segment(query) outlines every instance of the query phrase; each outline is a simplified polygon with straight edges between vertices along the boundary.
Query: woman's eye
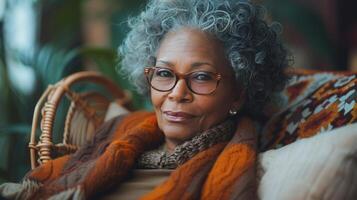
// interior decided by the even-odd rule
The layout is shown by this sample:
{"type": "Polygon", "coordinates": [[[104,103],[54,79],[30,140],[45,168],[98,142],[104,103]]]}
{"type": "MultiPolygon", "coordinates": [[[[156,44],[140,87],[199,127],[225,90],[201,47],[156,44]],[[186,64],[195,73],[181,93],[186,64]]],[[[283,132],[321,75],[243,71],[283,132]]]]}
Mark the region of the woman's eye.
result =
{"type": "Polygon", "coordinates": [[[156,75],[156,76],[163,77],[173,77],[174,76],[172,72],[168,70],[157,70],[156,75]]]}
{"type": "Polygon", "coordinates": [[[213,79],[212,75],[208,73],[202,72],[196,74],[192,77],[196,80],[199,81],[209,81],[213,79]]]}

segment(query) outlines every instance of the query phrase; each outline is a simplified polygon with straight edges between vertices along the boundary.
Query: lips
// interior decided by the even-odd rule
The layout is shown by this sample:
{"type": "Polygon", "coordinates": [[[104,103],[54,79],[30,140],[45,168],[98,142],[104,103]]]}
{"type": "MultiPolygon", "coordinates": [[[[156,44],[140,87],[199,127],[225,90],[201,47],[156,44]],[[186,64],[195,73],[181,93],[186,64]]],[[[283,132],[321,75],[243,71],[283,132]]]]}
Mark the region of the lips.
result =
{"type": "Polygon", "coordinates": [[[178,112],[168,111],[164,111],[163,113],[165,118],[167,118],[165,119],[171,122],[184,122],[193,118],[194,116],[194,115],[184,112],[178,112]]]}

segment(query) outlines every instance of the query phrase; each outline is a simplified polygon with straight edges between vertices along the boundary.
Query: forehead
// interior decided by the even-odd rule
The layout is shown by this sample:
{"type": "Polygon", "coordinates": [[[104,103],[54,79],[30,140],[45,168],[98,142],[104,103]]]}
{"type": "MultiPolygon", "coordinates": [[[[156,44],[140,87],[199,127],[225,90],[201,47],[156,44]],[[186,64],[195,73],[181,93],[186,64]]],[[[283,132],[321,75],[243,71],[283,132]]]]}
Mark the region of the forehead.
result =
{"type": "Polygon", "coordinates": [[[176,31],[168,33],[162,41],[159,48],[157,52],[157,61],[163,61],[168,62],[175,66],[182,66],[189,65],[193,63],[208,63],[217,68],[221,68],[227,65],[229,66],[227,59],[226,59],[223,46],[220,41],[216,39],[212,36],[206,33],[196,29],[190,28],[183,28],[176,31]]]}

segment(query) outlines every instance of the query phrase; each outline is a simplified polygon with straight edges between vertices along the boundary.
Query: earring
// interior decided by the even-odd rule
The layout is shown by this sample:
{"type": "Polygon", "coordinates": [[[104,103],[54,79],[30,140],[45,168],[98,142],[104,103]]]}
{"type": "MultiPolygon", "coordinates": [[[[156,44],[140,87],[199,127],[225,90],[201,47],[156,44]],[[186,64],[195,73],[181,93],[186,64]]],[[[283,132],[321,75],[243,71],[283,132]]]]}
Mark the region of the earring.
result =
{"type": "Polygon", "coordinates": [[[230,109],[229,112],[230,115],[232,116],[236,115],[238,111],[234,109],[230,109]]]}

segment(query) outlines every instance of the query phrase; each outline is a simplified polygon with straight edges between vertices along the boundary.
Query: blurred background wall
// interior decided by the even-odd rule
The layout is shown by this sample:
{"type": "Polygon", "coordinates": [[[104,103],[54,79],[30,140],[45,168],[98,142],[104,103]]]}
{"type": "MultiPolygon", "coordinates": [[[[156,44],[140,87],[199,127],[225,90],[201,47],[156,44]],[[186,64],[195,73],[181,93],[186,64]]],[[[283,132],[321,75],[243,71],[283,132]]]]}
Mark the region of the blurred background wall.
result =
{"type": "MultiPolygon", "coordinates": [[[[116,50],[128,31],[126,24],[127,18],[136,14],[145,7],[146,0],[0,0],[0,182],[11,181],[19,181],[24,174],[30,169],[29,155],[27,145],[29,138],[32,117],[35,104],[41,94],[49,84],[54,84],[62,78],[72,73],[83,70],[96,70],[101,72],[114,80],[122,87],[132,90],[132,86],[120,77],[116,71],[118,56],[116,50]]],[[[261,0],[254,0],[265,5],[268,10],[268,20],[280,22],[283,26],[283,39],[292,52],[295,58],[294,67],[299,67],[323,70],[352,70],[357,71],[357,16],[354,10],[357,6],[355,0],[261,0]]],[[[134,107],[139,108],[148,108],[148,103],[134,92],[134,107]]],[[[60,122],[55,132],[61,132],[63,127],[60,122]]],[[[58,120],[64,119],[64,115],[60,110],[58,120]]],[[[64,104],[62,110],[69,105],[64,104]]]]}

